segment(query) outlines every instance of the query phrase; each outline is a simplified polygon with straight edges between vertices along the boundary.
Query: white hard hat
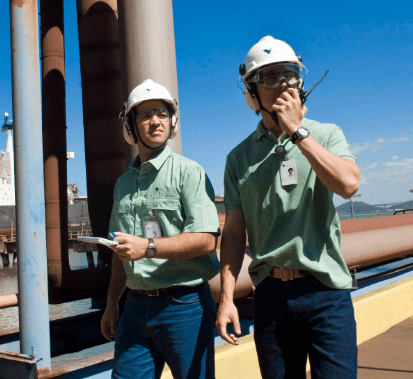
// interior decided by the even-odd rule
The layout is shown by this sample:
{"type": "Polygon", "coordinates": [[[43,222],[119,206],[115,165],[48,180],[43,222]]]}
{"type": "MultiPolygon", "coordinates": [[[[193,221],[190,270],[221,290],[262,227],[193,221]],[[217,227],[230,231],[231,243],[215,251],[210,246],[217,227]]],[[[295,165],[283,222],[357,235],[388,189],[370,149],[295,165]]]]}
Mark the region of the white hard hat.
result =
{"type": "Polygon", "coordinates": [[[177,132],[177,123],[179,116],[179,109],[177,101],[173,99],[169,91],[165,87],[160,84],[156,83],[152,79],[147,79],[132,90],[125,105],[124,122],[124,136],[127,142],[132,145],[136,143],[131,132],[135,126],[129,123],[129,128],[125,123],[129,121],[129,115],[130,111],[144,101],[153,100],[163,100],[171,106],[171,130],[170,139],[174,138],[177,132]]]}
{"type": "Polygon", "coordinates": [[[243,82],[245,83],[252,75],[256,71],[260,68],[272,64],[285,62],[297,64],[302,68],[301,59],[295,53],[293,49],[289,45],[283,41],[276,39],[271,36],[265,36],[250,49],[246,57],[243,72],[241,72],[243,82]]]}
{"type": "Polygon", "coordinates": [[[291,63],[299,65],[301,69],[303,67],[301,59],[288,44],[283,41],[276,39],[271,36],[265,36],[249,50],[246,57],[243,65],[241,65],[239,71],[246,89],[244,94],[247,105],[256,112],[260,111],[260,107],[259,103],[253,100],[255,96],[248,82],[256,71],[263,67],[279,63],[291,63]]]}

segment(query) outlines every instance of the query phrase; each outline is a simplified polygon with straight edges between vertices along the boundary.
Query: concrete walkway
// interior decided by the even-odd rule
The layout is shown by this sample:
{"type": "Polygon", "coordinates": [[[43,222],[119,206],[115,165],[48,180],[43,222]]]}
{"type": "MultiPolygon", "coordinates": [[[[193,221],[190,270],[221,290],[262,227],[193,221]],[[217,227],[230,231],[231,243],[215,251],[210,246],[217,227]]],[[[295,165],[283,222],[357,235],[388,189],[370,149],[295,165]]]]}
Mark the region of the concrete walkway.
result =
{"type": "MultiPolygon", "coordinates": [[[[358,346],[358,375],[357,379],[402,379],[413,378],[413,317],[411,317],[392,327],[385,332],[363,343],[358,346]]],[[[307,379],[311,379],[311,374],[307,371],[307,379]]]]}
{"type": "Polygon", "coordinates": [[[413,317],[411,317],[392,327],[385,332],[359,345],[358,379],[390,379],[413,378],[413,317]]]}

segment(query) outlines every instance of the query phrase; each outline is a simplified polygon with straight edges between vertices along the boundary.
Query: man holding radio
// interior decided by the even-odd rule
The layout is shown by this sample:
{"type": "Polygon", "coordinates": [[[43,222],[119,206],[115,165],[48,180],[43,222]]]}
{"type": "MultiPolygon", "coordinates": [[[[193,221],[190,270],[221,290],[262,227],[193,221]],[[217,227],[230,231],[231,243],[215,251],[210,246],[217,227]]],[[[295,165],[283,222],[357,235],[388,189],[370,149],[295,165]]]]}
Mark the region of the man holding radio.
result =
{"type": "Polygon", "coordinates": [[[174,378],[215,378],[214,365],[214,325],[216,310],[208,282],[218,273],[218,262],[215,250],[220,231],[213,190],[208,178],[199,164],[172,152],[166,141],[175,136],[179,112],[177,103],[164,86],[147,79],[131,92],[123,114],[125,139],[129,143],[138,145],[139,153],[116,183],[114,194],[114,202],[109,229],[114,232],[118,244],[113,255],[112,274],[107,299],[107,306],[101,322],[102,333],[109,340],[115,339],[115,348],[113,378],[160,378],[165,364],[169,366],[174,378]],[[129,288],[127,302],[118,323],[119,311],[118,302],[125,288],[129,288]]]}
{"type": "Polygon", "coordinates": [[[222,338],[233,344],[238,344],[237,336],[227,333],[227,324],[232,323],[237,334],[241,333],[238,314],[233,302],[235,283],[243,261],[247,232],[253,259],[249,269],[254,285],[254,335],[261,373],[264,378],[305,378],[307,355],[310,360],[312,378],[357,378],[357,358],[356,329],[353,306],[350,296],[351,278],[341,253],[341,235],[339,219],[333,204],[334,193],[348,199],[357,191],[359,184],[359,171],[341,129],[333,124],[324,124],[304,118],[307,109],[303,104],[305,93],[302,87],[305,67],[289,45],[268,35],[250,49],[240,70],[244,84],[247,105],[262,117],[255,131],[229,153],[227,159],[225,173],[225,192],[226,220],[221,243],[221,270],[222,296],[216,326],[222,338]]]}

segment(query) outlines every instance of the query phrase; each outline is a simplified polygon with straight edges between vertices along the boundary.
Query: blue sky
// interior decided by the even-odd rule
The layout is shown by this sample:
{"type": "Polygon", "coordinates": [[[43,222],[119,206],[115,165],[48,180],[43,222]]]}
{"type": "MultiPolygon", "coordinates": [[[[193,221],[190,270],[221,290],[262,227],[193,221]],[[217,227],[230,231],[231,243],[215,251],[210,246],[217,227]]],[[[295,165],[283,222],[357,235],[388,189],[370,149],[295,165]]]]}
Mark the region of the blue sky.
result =
{"type": "MultiPolygon", "coordinates": [[[[308,108],[307,118],[336,124],[343,129],[361,171],[360,200],[373,204],[413,200],[409,189],[413,188],[413,110],[413,84],[410,71],[413,59],[413,5],[409,2],[398,0],[391,2],[378,1],[316,2],[275,2],[271,0],[256,2],[242,0],[210,1],[206,2],[175,0],[173,3],[183,155],[197,161],[204,167],[214,186],[216,194],[223,194],[223,177],[226,156],[230,150],[255,130],[259,118],[246,106],[241,90],[237,87],[238,69],[249,49],[263,36],[270,35],[288,42],[301,57],[309,71],[305,79],[306,88],[310,88],[328,68],[329,74],[310,96],[306,104],[308,108]]],[[[79,58],[77,40],[76,9],[75,0],[65,0],[65,26],[67,95],[67,149],[75,153],[75,159],[68,161],[68,183],[78,183],[81,194],[86,195],[86,186],[79,58]]],[[[0,25],[0,38],[3,48],[3,54],[0,64],[0,110],[12,115],[9,1],[1,1],[0,6],[3,21],[0,25]]],[[[0,149],[6,149],[6,133],[0,135],[0,149]]],[[[345,201],[337,195],[334,203],[338,205],[345,201]]]]}

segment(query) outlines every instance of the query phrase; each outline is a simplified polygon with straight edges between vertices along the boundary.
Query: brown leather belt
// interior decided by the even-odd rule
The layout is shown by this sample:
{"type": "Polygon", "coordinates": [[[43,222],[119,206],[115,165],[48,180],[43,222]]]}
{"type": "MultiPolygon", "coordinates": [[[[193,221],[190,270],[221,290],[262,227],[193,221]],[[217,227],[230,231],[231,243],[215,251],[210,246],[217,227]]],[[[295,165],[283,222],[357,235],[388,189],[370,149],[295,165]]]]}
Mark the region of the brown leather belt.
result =
{"type": "Polygon", "coordinates": [[[305,270],[294,269],[286,268],[282,268],[274,267],[271,271],[269,275],[269,276],[273,278],[280,279],[283,281],[289,281],[294,279],[301,278],[305,277],[309,275],[309,272],[305,270]]]}
{"type": "Polygon", "coordinates": [[[192,287],[193,286],[173,286],[168,288],[164,288],[149,290],[144,290],[132,289],[135,293],[140,295],[152,297],[160,296],[161,293],[166,293],[174,291],[180,289],[190,289],[188,288],[194,289],[194,292],[200,286],[204,285],[200,283],[200,285],[192,287]]]}

